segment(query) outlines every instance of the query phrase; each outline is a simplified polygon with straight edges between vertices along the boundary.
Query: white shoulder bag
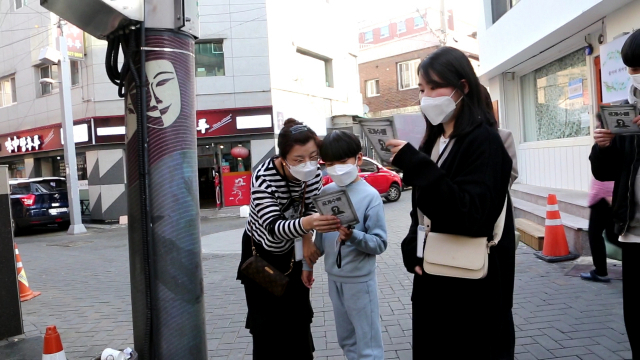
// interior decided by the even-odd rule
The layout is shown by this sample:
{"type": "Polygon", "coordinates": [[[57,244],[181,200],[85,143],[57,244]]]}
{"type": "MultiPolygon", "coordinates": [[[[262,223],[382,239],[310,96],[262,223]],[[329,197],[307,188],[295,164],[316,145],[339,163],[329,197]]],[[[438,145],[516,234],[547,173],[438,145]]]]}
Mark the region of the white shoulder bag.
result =
{"type": "MultiPolygon", "coordinates": [[[[423,268],[428,274],[450,277],[472,279],[482,279],[488,274],[488,257],[491,247],[496,245],[502,236],[506,213],[507,201],[506,198],[502,211],[494,227],[493,240],[489,242],[487,237],[476,238],[458,235],[428,232],[425,240],[423,268]]],[[[446,147],[443,155],[438,162],[439,148],[440,143],[436,142],[431,158],[440,166],[448,154],[456,139],[452,139],[446,147]]],[[[421,224],[427,224],[426,228],[431,229],[430,221],[418,208],[418,216],[421,224]]]]}

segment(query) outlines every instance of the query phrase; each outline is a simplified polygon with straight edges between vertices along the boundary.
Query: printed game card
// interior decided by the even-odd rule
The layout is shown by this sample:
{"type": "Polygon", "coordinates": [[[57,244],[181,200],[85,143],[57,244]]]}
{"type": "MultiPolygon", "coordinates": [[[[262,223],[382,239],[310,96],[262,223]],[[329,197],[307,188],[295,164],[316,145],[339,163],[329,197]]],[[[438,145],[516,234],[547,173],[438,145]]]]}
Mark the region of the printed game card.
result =
{"type": "Polygon", "coordinates": [[[637,110],[635,105],[629,104],[625,105],[602,105],[600,106],[603,119],[603,126],[615,134],[636,134],[640,133],[640,127],[632,122],[637,115],[637,110]]]}
{"type": "Polygon", "coordinates": [[[396,129],[392,118],[388,119],[378,120],[369,120],[363,119],[359,121],[364,133],[374,150],[379,156],[382,162],[391,163],[392,154],[389,148],[385,145],[387,141],[398,138],[396,129]]]}
{"type": "Polygon", "coordinates": [[[339,190],[337,191],[320,195],[313,198],[312,199],[319,213],[323,215],[335,215],[340,221],[343,226],[354,225],[360,223],[354,207],[346,190],[339,190]]]}

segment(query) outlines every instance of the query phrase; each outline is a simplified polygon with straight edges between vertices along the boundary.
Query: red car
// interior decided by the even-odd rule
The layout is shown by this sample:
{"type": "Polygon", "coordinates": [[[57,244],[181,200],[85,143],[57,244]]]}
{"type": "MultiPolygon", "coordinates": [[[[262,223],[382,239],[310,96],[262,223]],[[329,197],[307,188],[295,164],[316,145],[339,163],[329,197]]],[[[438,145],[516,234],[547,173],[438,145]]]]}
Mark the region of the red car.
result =
{"type": "MultiPolygon", "coordinates": [[[[390,202],[394,202],[400,199],[402,191],[402,179],[397,173],[390,170],[381,165],[370,158],[364,157],[363,162],[359,169],[359,176],[373,187],[385,198],[390,202]]],[[[323,187],[333,182],[331,178],[328,174],[324,162],[320,161],[320,165],[323,173],[323,187]]]]}

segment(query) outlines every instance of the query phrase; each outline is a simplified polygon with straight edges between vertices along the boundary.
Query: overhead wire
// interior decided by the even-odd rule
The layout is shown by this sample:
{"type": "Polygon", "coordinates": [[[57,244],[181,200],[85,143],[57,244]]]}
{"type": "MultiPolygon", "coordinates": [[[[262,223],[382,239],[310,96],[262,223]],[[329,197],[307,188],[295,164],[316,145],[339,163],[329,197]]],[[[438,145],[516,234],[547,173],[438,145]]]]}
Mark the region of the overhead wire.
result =
{"type": "MultiPolygon", "coordinates": [[[[225,29],[219,31],[215,31],[218,33],[227,31],[236,27],[239,26],[255,21],[262,17],[266,16],[266,14],[263,14],[259,16],[250,20],[237,24],[225,29]]],[[[209,22],[204,22],[207,23],[209,22]]]]}
{"type": "Polygon", "coordinates": [[[46,30],[37,33],[25,38],[15,41],[11,43],[6,44],[2,46],[0,46],[0,49],[20,42],[45,33],[51,30],[52,29],[44,29],[46,30]]]}
{"type": "Polygon", "coordinates": [[[54,26],[52,25],[44,25],[42,26],[26,28],[14,29],[4,30],[0,31],[0,33],[18,31],[23,31],[39,29],[44,28],[48,28],[54,26]]]}

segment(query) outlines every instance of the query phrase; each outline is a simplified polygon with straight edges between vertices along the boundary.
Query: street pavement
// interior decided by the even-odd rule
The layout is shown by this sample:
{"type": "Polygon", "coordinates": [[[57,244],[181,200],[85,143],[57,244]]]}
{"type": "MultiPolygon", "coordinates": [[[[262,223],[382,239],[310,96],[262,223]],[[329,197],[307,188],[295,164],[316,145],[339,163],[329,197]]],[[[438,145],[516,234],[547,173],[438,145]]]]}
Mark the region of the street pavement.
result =
{"type": "MultiPolygon", "coordinates": [[[[31,287],[35,291],[41,291],[43,295],[22,304],[26,337],[43,335],[47,325],[55,324],[59,331],[69,360],[92,359],[105,347],[120,348],[133,347],[126,227],[110,227],[90,227],[87,235],[69,236],[60,231],[38,230],[16,239],[31,287]]],[[[517,333],[516,359],[562,359],[566,360],[631,359],[622,315],[621,281],[614,281],[608,284],[585,282],[578,278],[564,275],[574,263],[548,264],[535,258],[530,248],[520,244],[517,256],[516,283],[513,310],[517,333]]],[[[243,288],[235,278],[239,257],[240,234],[245,220],[233,216],[215,217],[214,213],[202,217],[203,255],[207,336],[210,359],[252,359],[251,335],[244,327],[246,312],[243,288]]],[[[400,244],[409,227],[410,192],[406,191],[398,202],[385,204],[389,241],[388,250],[378,258],[377,274],[379,287],[380,310],[386,359],[411,359],[411,308],[410,297],[412,277],[402,267],[400,244]]],[[[321,260],[315,271],[316,282],[311,293],[315,315],[312,330],[315,342],[317,359],[343,359],[337,340],[331,303],[328,294],[327,279],[321,260]]],[[[578,262],[590,262],[587,257],[578,262]]]]}

